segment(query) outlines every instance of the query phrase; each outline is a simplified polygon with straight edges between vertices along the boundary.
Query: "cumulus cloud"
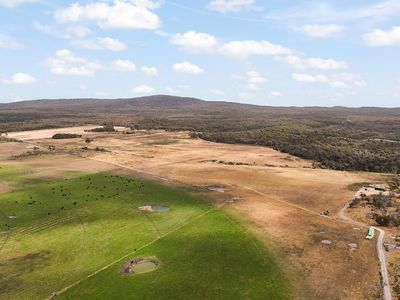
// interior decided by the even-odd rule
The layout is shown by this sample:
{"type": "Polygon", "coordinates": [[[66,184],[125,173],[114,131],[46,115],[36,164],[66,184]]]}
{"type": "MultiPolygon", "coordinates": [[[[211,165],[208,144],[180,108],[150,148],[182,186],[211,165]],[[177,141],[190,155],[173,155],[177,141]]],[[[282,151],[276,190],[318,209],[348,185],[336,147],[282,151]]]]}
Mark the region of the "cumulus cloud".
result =
{"type": "Polygon", "coordinates": [[[218,52],[223,55],[226,56],[239,59],[244,59],[252,55],[288,55],[294,52],[290,49],[280,45],[274,44],[268,41],[242,40],[244,41],[233,41],[226,43],[219,48],[218,52]]]}
{"type": "Polygon", "coordinates": [[[204,73],[204,69],[203,69],[196,65],[185,61],[186,62],[178,63],[174,64],[172,67],[174,71],[179,73],[194,74],[199,74],[204,73]]]}
{"type": "Polygon", "coordinates": [[[83,76],[91,76],[95,75],[97,71],[104,68],[100,62],[96,61],[88,61],[87,59],[76,56],[69,50],[65,49],[60,50],[56,51],[55,56],[50,58],[46,60],[46,65],[50,70],[51,73],[58,75],[83,76]]]}
{"type": "Polygon", "coordinates": [[[11,7],[9,8],[15,7],[22,4],[32,3],[36,3],[38,1],[36,0],[0,0],[0,5],[7,7],[11,7]]]}
{"type": "Polygon", "coordinates": [[[213,0],[206,6],[210,10],[217,11],[222,13],[239,12],[244,10],[247,11],[260,11],[264,8],[261,7],[256,5],[256,1],[254,0],[213,0]]]}
{"type": "Polygon", "coordinates": [[[183,50],[194,53],[210,53],[214,51],[218,43],[217,39],[213,36],[208,34],[194,31],[189,31],[182,34],[174,34],[170,39],[171,43],[179,46],[183,50]]]}
{"type": "Polygon", "coordinates": [[[344,26],[336,24],[308,24],[296,29],[312,37],[319,38],[326,38],[339,33],[343,31],[345,28],[344,26]]]}
{"type": "Polygon", "coordinates": [[[118,52],[124,51],[128,48],[127,47],[124,43],[116,39],[110,38],[111,37],[107,37],[103,38],[98,38],[90,40],[78,40],[72,41],[72,45],[76,47],[89,49],[94,50],[108,50],[118,52]]]}
{"type": "Polygon", "coordinates": [[[120,60],[113,61],[112,66],[113,70],[119,71],[122,72],[133,72],[137,70],[135,63],[129,60],[124,60],[118,59],[120,60]]]}
{"type": "Polygon", "coordinates": [[[2,79],[2,82],[6,84],[20,84],[18,85],[25,84],[31,84],[35,82],[36,82],[36,78],[28,74],[24,73],[15,73],[15,74],[11,76],[12,77],[6,79],[2,79]]]}
{"type": "Polygon", "coordinates": [[[102,28],[121,29],[158,29],[161,25],[161,21],[157,14],[151,11],[161,6],[158,2],[143,0],[133,0],[129,1],[125,0],[116,0],[112,3],[100,1],[82,5],[78,3],[73,4],[68,7],[59,9],[55,11],[54,16],[57,21],[63,23],[69,22],[92,21],[96,22],[98,26],[102,28]]]}
{"type": "Polygon", "coordinates": [[[277,44],[268,41],[246,40],[235,40],[224,43],[220,42],[216,37],[206,33],[193,31],[187,31],[189,32],[175,34],[169,37],[170,42],[175,45],[179,46],[181,50],[193,53],[210,54],[217,54],[237,59],[245,59],[253,55],[289,55],[293,53],[293,50],[277,44]]]}
{"type": "Polygon", "coordinates": [[[155,92],[155,89],[152,87],[148,85],[143,84],[131,89],[132,94],[133,93],[140,94],[147,94],[155,92]]]}
{"type": "Polygon", "coordinates": [[[297,69],[311,69],[332,70],[345,69],[347,68],[347,64],[343,61],[338,61],[333,59],[311,58],[304,59],[300,57],[293,55],[289,55],[291,56],[281,57],[277,58],[287,63],[293,67],[297,69]]]}
{"type": "Polygon", "coordinates": [[[366,44],[371,47],[376,47],[389,46],[400,45],[400,26],[396,26],[398,27],[392,27],[391,29],[387,30],[376,29],[369,33],[363,34],[363,38],[366,44]]]}
{"type": "Polygon", "coordinates": [[[361,79],[360,75],[348,73],[334,74],[330,76],[323,75],[321,74],[313,75],[305,73],[293,73],[292,78],[296,81],[306,83],[325,83],[332,87],[337,88],[361,87],[366,85],[365,81],[361,79]]]}
{"type": "Polygon", "coordinates": [[[154,67],[150,67],[144,66],[145,67],[141,67],[141,69],[146,75],[151,76],[157,76],[158,74],[158,69],[154,67]]]}
{"type": "Polygon", "coordinates": [[[258,72],[253,70],[246,73],[247,88],[251,90],[258,90],[260,85],[268,81],[258,72]]]}
{"type": "Polygon", "coordinates": [[[4,35],[0,34],[0,49],[14,49],[14,50],[22,48],[23,46],[22,44],[18,42],[14,39],[6,35],[4,35]]]}

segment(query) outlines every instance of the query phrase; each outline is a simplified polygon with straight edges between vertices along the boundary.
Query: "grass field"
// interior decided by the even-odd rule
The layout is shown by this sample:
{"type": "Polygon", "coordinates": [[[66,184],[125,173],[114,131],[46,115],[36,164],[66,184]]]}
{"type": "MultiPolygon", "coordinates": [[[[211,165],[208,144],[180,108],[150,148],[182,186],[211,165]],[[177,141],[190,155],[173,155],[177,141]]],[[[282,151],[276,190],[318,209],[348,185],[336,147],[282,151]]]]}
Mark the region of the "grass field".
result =
{"type": "Polygon", "coordinates": [[[77,176],[66,180],[53,181],[38,179],[34,182],[24,175],[35,171],[3,166],[0,170],[0,181],[8,180],[16,186],[22,183],[23,189],[0,194],[0,299],[43,299],[67,286],[74,285],[56,298],[77,299],[198,299],[210,298],[239,299],[290,299],[290,289],[275,264],[273,258],[258,241],[245,231],[241,225],[221,210],[215,209],[211,203],[190,195],[183,191],[149,182],[103,173],[77,176]],[[120,272],[123,263],[133,257],[157,257],[161,263],[154,272],[127,276],[120,272]],[[165,213],[141,213],[137,208],[145,205],[161,205],[170,207],[170,211],[165,213]],[[104,270],[85,280],[81,280],[106,266],[104,270]]]}

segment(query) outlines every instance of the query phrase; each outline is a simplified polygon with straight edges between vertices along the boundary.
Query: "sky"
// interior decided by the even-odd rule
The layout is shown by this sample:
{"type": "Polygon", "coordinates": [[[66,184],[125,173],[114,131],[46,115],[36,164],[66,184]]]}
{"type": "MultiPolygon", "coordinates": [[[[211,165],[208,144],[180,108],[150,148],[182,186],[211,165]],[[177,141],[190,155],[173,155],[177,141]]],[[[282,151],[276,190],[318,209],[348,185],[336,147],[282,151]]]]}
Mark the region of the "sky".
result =
{"type": "Polygon", "coordinates": [[[89,0],[61,1],[39,0],[0,0],[0,103],[34,99],[81,98],[127,98],[157,94],[164,94],[274,106],[371,106],[400,107],[400,0],[306,0],[198,0],[194,1],[180,0],[89,0]]]}

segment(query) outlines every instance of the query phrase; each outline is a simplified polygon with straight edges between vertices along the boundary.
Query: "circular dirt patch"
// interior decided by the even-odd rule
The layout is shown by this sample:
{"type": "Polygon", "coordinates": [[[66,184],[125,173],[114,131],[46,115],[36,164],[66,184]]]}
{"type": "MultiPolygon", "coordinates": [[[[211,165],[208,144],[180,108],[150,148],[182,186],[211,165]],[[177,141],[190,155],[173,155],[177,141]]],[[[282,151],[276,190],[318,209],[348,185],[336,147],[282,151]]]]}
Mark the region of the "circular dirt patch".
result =
{"type": "Polygon", "coordinates": [[[152,257],[150,258],[136,258],[129,261],[125,263],[124,264],[122,268],[122,272],[126,274],[132,274],[130,275],[151,272],[157,269],[160,264],[160,263],[156,258],[152,257]]]}

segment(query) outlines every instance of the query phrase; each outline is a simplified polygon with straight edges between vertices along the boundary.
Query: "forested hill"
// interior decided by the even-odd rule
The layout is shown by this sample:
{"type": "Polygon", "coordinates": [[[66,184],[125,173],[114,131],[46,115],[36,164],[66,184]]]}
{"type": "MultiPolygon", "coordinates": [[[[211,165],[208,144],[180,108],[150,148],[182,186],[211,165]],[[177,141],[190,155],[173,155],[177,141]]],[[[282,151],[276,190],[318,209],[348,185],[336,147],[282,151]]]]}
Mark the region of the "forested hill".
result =
{"type": "Polygon", "coordinates": [[[206,101],[194,98],[163,95],[157,95],[144,97],[115,99],[92,99],[88,98],[82,99],[46,99],[25,101],[6,103],[0,103],[0,110],[5,111],[14,112],[14,110],[33,111],[44,112],[61,110],[59,112],[81,112],[86,109],[89,112],[148,111],[157,110],[167,110],[190,111],[194,113],[201,111],[215,111],[220,113],[231,112],[238,112],[246,114],[250,113],[265,114],[293,114],[326,112],[332,114],[381,114],[400,115],[400,108],[363,107],[359,108],[335,107],[285,107],[261,106],[222,101],[206,101]]]}
{"type": "Polygon", "coordinates": [[[0,131],[9,131],[68,126],[92,123],[106,123],[129,126],[136,128],[153,128],[171,130],[192,130],[192,136],[218,142],[252,144],[263,145],[304,158],[315,160],[323,167],[345,170],[360,170],[384,172],[400,172],[400,117],[400,108],[377,108],[373,107],[355,108],[335,107],[331,108],[321,107],[270,107],[224,102],[205,101],[193,98],[158,95],[129,99],[115,99],[111,100],[93,99],[45,100],[27,101],[4,104],[0,104],[0,131]]]}

